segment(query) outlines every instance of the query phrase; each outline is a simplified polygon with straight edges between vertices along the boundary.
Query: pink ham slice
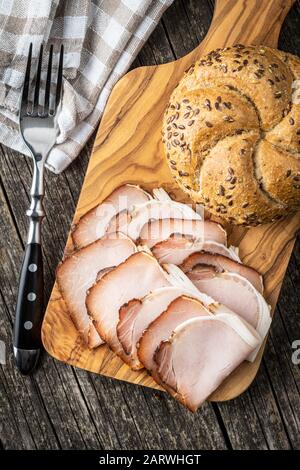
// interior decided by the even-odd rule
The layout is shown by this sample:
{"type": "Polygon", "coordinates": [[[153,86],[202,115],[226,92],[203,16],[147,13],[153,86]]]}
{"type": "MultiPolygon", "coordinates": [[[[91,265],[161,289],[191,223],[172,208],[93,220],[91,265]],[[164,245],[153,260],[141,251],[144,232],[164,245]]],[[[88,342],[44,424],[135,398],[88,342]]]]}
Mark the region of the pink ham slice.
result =
{"type": "Polygon", "coordinates": [[[131,358],[124,351],[118,339],[116,330],[119,319],[119,311],[122,306],[133,299],[139,299],[143,297],[152,290],[169,285],[166,272],[160,266],[153,256],[144,252],[140,252],[132,255],[124,262],[106,274],[90,289],[86,299],[87,310],[92,318],[95,326],[103,341],[107,342],[110,348],[123,359],[126,363],[131,364],[131,358]]]}
{"type": "Polygon", "coordinates": [[[140,361],[149,372],[155,377],[156,365],[154,358],[154,353],[161,342],[167,340],[178,325],[191,318],[199,316],[205,316],[210,315],[210,311],[198,300],[186,296],[182,296],[177,298],[169,305],[167,309],[152,322],[144,332],[139,342],[138,353],[138,357],[140,361]]]}
{"type": "Polygon", "coordinates": [[[245,278],[261,293],[263,293],[263,287],[262,276],[254,269],[248,266],[242,264],[223,255],[204,252],[196,252],[189,256],[180,267],[186,274],[192,271],[196,277],[196,272],[198,271],[200,276],[210,272],[215,273],[215,272],[219,273],[226,272],[237,273],[245,278]]]}
{"type": "Polygon", "coordinates": [[[201,216],[198,214],[189,206],[170,199],[162,201],[156,200],[153,199],[143,204],[138,205],[131,211],[127,211],[127,214],[121,213],[111,220],[108,230],[111,231],[117,230],[125,234],[135,241],[139,238],[143,227],[152,220],[174,219],[175,218],[187,220],[201,220],[201,216]]]}
{"type": "Polygon", "coordinates": [[[206,277],[202,278],[197,277],[198,273],[196,273],[196,278],[194,278],[193,271],[187,274],[190,279],[199,290],[214,298],[214,300],[223,304],[237,314],[241,316],[255,328],[257,326],[259,307],[256,291],[251,284],[241,277],[231,273],[212,273],[210,278],[206,277]]]}
{"type": "Polygon", "coordinates": [[[118,265],[124,261],[135,252],[136,248],[133,242],[127,237],[122,234],[115,234],[113,238],[105,237],[72,254],[67,258],[58,266],[56,274],[58,284],[69,311],[71,317],[77,329],[81,334],[89,347],[92,348],[99,346],[103,342],[92,323],[85,306],[86,292],[92,285],[95,281],[99,272],[112,266],[118,265]]]}
{"type": "Polygon", "coordinates": [[[73,230],[72,235],[72,239],[77,249],[87,245],[100,238],[107,232],[109,223],[115,215],[127,209],[132,209],[134,205],[145,203],[151,199],[150,195],[137,186],[126,184],[113,191],[103,202],[92,209],[82,216],[78,223],[73,230]]]}
{"type": "MultiPolygon", "coordinates": [[[[189,278],[200,291],[211,297],[217,302],[219,302],[227,307],[232,311],[240,316],[256,329],[263,340],[269,329],[271,322],[270,309],[263,297],[246,278],[234,273],[225,272],[221,273],[211,272],[210,277],[206,271],[203,277],[201,271],[193,270],[186,274],[189,278]]],[[[248,358],[253,361],[258,351],[255,351],[253,355],[248,358]]]]}
{"type": "Polygon", "coordinates": [[[233,248],[228,248],[219,242],[212,240],[199,241],[197,240],[192,240],[186,237],[177,237],[171,236],[170,238],[155,245],[152,249],[153,254],[161,264],[170,264],[181,265],[187,257],[196,252],[204,251],[221,254],[238,262],[240,261],[238,256],[233,248]]]}
{"type": "Polygon", "coordinates": [[[136,370],[143,368],[143,364],[139,361],[137,353],[137,345],[143,333],[154,320],[162,314],[173,300],[182,295],[187,294],[187,290],[183,288],[173,286],[169,286],[156,289],[142,299],[134,299],[120,309],[119,314],[119,321],[117,327],[117,334],[120,342],[124,350],[131,358],[131,367],[136,370]]]}
{"type": "Polygon", "coordinates": [[[210,312],[215,314],[227,312],[231,312],[225,306],[215,302],[214,299],[199,291],[180,269],[174,265],[165,265],[164,268],[168,273],[171,286],[159,288],[154,290],[141,299],[133,299],[121,308],[119,312],[119,321],[117,327],[117,334],[120,342],[125,352],[132,357],[131,366],[134,369],[139,369],[143,367],[138,358],[137,351],[137,345],[143,333],[153,321],[161,315],[166,310],[170,303],[178,297],[184,295],[191,296],[203,302],[210,312]]]}
{"type": "MultiPolygon", "coordinates": [[[[156,371],[156,378],[166,389],[172,395],[194,413],[198,408],[236,367],[244,361],[257,346],[259,342],[259,338],[255,331],[236,316],[228,314],[223,314],[210,317],[201,315],[201,308],[198,316],[181,324],[176,329],[168,341],[162,342],[155,354],[156,371]]],[[[196,309],[197,305],[193,302],[192,308],[196,309]]],[[[185,299],[186,306],[191,300],[185,299]]]]}
{"type": "Polygon", "coordinates": [[[162,219],[151,221],[144,225],[140,233],[140,238],[139,240],[140,244],[145,245],[150,249],[158,243],[167,239],[172,235],[180,237],[182,236],[191,237],[192,239],[205,240],[213,240],[226,246],[227,235],[226,237],[226,232],[221,225],[211,221],[196,220],[176,219],[162,219]]]}

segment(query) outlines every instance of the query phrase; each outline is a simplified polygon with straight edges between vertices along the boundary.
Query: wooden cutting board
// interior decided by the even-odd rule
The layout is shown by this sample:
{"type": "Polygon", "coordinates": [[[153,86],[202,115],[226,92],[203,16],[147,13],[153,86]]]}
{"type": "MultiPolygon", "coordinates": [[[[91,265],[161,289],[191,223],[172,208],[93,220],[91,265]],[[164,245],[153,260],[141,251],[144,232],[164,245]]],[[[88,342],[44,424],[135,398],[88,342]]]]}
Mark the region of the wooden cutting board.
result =
{"type": "MultiPolygon", "coordinates": [[[[100,202],[119,185],[129,182],[142,185],[146,190],[162,186],[179,200],[187,201],[172,180],[164,158],[160,132],[163,113],[171,92],[180,79],[184,71],[203,54],[213,49],[238,43],[251,44],[262,44],[276,47],[281,26],[285,17],[293,3],[293,0],[217,0],[212,24],[203,42],[192,52],[179,60],[159,66],[141,67],[130,72],[117,83],[111,94],[97,134],[91,158],[74,218],[74,224],[87,211],[100,202]]],[[[54,357],[69,364],[97,373],[138,384],[155,388],[159,388],[144,371],[133,372],[104,345],[92,351],[86,348],[69,317],[67,308],[55,283],[43,324],[42,335],[45,348],[54,357]]],[[[264,275],[266,298],[274,310],[282,282],[289,260],[297,231],[300,227],[300,215],[296,214],[276,223],[249,229],[228,227],[230,244],[239,246],[242,260],[247,264],[252,266],[264,275]]],[[[211,400],[226,400],[237,396],[248,387],[256,375],[263,352],[263,346],[255,362],[251,363],[245,362],[226,380],[212,396],[211,400]]],[[[70,236],[66,248],[67,253],[73,248],[70,236]]]]}

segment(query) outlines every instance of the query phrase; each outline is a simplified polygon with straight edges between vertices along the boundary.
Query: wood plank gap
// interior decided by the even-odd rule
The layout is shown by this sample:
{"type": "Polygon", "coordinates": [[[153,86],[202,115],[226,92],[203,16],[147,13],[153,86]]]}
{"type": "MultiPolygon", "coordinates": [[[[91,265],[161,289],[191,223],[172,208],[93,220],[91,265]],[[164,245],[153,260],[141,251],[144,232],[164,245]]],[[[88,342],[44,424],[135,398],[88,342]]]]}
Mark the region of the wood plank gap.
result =
{"type": "Polygon", "coordinates": [[[142,443],[140,435],[136,422],[132,413],[132,411],[130,405],[129,405],[126,397],[124,392],[122,388],[121,389],[121,394],[126,405],[130,416],[131,416],[131,418],[137,433],[137,435],[141,445],[142,445],[142,443]]]}
{"type": "Polygon", "coordinates": [[[11,205],[7,194],[1,177],[0,175],[0,186],[3,193],[4,199],[6,204],[12,221],[18,237],[23,250],[25,246],[23,241],[22,236],[20,232],[16,218],[14,214],[13,209],[11,205]]]}
{"type": "Polygon", "coordinates": [[[54,366],[59,377],[61,381],[62,385],[65,395],[68,405],[75,422],[77,426],[77,429],[83,442],[86,449],[87,449],[87,446],[84,438],[81,431],[80,427],[78,423],[78,420],[73,412],[72,406],[71,406],[69,398],[67,391],[64,386],[64,382],[61,376],[57,366],[56,361],[54,361],[54,366]]]}
{"type": "MultiPolygon", "coordinates": [[[[3,386],[4,392],[5,394],[9,403],[10,406],[10,399],[9,401],[10,394],[8,390],[7,378],[5,374],[5,369],[3,368],[7,367],[7,365],[3,366],[4,365],[1,365],[0,370],[2,372],[1,383],[2,388],[3,386]]],[[[20,438],[21,437],[21,433],[20,432],[18,423],[16,419],[15,414],[13,411],[11,414],[10,412],[10,420],[12,420],[15,428],[19,433],[20,438]]],[[[34,444],[34,440],[32,436],[30,432],[30,429],[26,420],[25,418],[24,420],[26,423],[30,435],[31,435],[32,441],[34,444]]]]}
{"type": "Polygon", "coordinates": [[[10,311],[6,303],[5,298],[1,290],[1,286],[0,288],[0,296],[2,303],[3,307],[4,305],[4,310],[9,323],[11,328],[13,327],[13,321],[10,315],[10,311]]]}
{"type": "Polygon", "coordinates": [[[270,447],[267,436],[266,435],[263,426],[262,427],[260,416],[257,409],[255,405],[255,399],[254,401],[251,391],[251,387],[248,392],[250,401],[252,404],[253,409],[257,418],[258,422],[260,426],[260,429],[265,441],[266,447],[267,445],[267,450],[270,450],[270,447]]]}
{"type": "MultiPolygon", "coordinates": [[[[40,400],[43,406],[45,414],[48,419],[50,425],[54,436],[58,445],[58,449],[62,449],[62,446],[60,444],[59,438],[57,434],[56,430],[49,413],[48,412],[45,402],[40,390],[39,385],[36,380],[34,376],[32,378],[32,382],[34,386],[36,393],[40,400]]],[[[50,386],[49,389],[51,390],[50,386]]]]}
{"type": "Polygon", "coordinates": [[[233,447],[231,443],[230,438],[228,433],[224,422],[220,411],[218,407],[217,403],[212,402],[211,405],[214,412],[220,428],[221,432],[222,432],[225,443],[228,449],[229,450],[233,450],[233,447]]]}
{"type": "Polygon", "coordinates": [[[178,59],[177,55],[176,54],[170,38],[165,22],[163,18],[162,19],[162,25],[168,42],[170,47],[170,49],[174,58],[174,59],[178,59]]]}
{"type": "MultiPolygon", "coordinates": [[[[285,315],[283,315],[280,306],[280,302],[278,302],[276,309],[277,309],[277,313],[279,316],[281,320],[283,328],[286,334],[288,340],[291,345],[292,341],[295,338],[291,338],[289,332],[285,323],[285,315]]],[[[298,305],[300,305],[300,302],[298,302],[298,305]]]]}
{"type": "MultiPolygon", "coordinates": [[[[93,380],[93,378],[92,374],[90,374],[90,378],[91,378],[90,382],[92,386],[96,396],[101,409],[101,412],[102,410],[104,415],[105,413],[102,406],[101,401],[99,398],[97,388],[93,380]]],[[[116,438],[119,445],[119,448],[122,449],[122,445],[120,440],[116,429],[114,425],[113,420],[112,421],[109,415],[109,417],[110,423],[115,433],[115,438],[116,438]]]]}
{"type": "MultiPolygon", "coordinates": [[[[28,169],[31,170],[30,175],[32,175],[32,170],[30,166],[29,168],[28,162],[28,158],[30,158],[16,152],[9,148],[7,148],[7,154],[9,155],[10,153],[15,156],[11,157],[16,159],[20,158],[24,158],[25,164],[28,169]]],[[[21,185],[23,189],[26,194],[28,200],[28,204],[30,201],[30,196],[29,192],[31,188],[26,185],[28,184],[25,185],[17,170],[18,183],[21,184],[21,185]]],[[[2,154],[3,158],[5,158],[5,153],[4,149],[2,145],[0,145],[0,151],[2,154]]],[[[12,170],[11,167],[10,170],[12,170]]]]}
{"type": "MultiPolygon", "coordinates": [[[[291,449],[293,449],[293,445],[290,438],[286,424],[281,409],[280,405],[278,401],[276,393],[273,386],[269,372],[264,358],[263,357],[262,363],[269,382],[271,391],[274,398],[274,401],[283,426],[287,439],[291,449]]],[[[269,336],[269,341],[273,342],[269,336]]],[[[283,382],[283,386],[286,392],[285,386],[283,382]]],[[[277,356],[276,350],[275,347],[274,349],[277,356]]]]}
{"type": "MultiPolygon", "coordinates": [[[[299,395],[300,395],[300,392],[298,384],[294,375],[294,371],[291,367],[291,357],[290,360],[287,360],[287,363],[292,380],[299,395]]],[[[282,385],[293,415],[296,424],[297,422],[297,418],[295,415],[293,405],[290,401],[290,398],[288,392],[286,388],[286,383],[282,380],[282,385]]],[[[279,358],[276,347],[276,344],[273,337],[272,332],[271,333],[269,339],[270,343],[271,342],[276,355],[276,358],[279,363],[279,358]]],[[[285,327],[284,322],[281,315],[280,316],[282,326],[285,330],[286,331],[285,327]]],[[[266,360],[264,358],[264,366],[268,372],[268,368],[266,360]]],[[[271,375],[269,372],[269,376],[271,377],[271,375]]],[[[276,393],[275,390],[274,388],[274,393],[276,393]]]]}
{"type": "Polygon", "coordinates": [[[95,431],[99,444],[100,448],[103,449],[103,447],[101,441],[101,437],[98,431],[97,426],[95,422],[93,417],[82,389],[80,383],[80,382],[77,376],[76,369],[72,367],[71,368],[72,372],[74,376],[74,378],[76,382],[81,395],[83,401],[86,407],[86,409],[94,427],[95,431]]]}
{"type": "MultiPolygon", "coordinates": [[[[55,403],[56,407],[57,413],[62,423],[64,421],[64,417],[61,413],[60,408],[57,406],[56,401],[53,394],[52,395],[52,390],[50,382],[49,382],[47,373],[43,370],[48,387],[53,398],[53,402],[55,403]]],[[[56,365],[56,360],[51,358],[49,358],[53,364],[53,367],[59,377],[62,387],[63,389],[63,381],[59,375],[58,372],[56,365]]],[[[72,443],[72,437],[69,431],[69,426],[67,426],[68,438],[69,442],[72,443]]],[[[61,443],[59,436],[57,436],[60,448],[64,449],[63,445],[61,443]]],[[[63,390],[64,392],[65,397],[66,395],[65,390],[63,390]]],[[[75,421],[77,428],[78,428],[77,422],[75,421]]],[[[67,398],[67,400],[69,406],[69,402],[67,398]]],[[[73,414],[72,411],[71,409],[71,413],[73,414]]],[[[50,413],[49,416],[50,418],[50,413]]]]}
{"type": "MultiPolygon", "coordinates": [[[[184,0],[181,1],[184,12],[185,10],[186,17],[191,28],[191,30],[193,30],[193,26],[189,13],[187,6],[187,2],[184,0]]],[[[199,44],[203,39],[203,36],[198,34],[198,30],[194,31],[198,41],[199,44]]],[[[209,1],[208,0],[207,4],[210,10],[211,16],[213,16],[214,7],[211,5],[209,1]]]]}
{"type": "MultiPolygon", "coordinates": [[[[35,446],[35,448],[37,448],[36,443],[29,424],[28,419],[27,421],[28,411],[27,413],[23,410],[22,401],[18,399],[19,403],[19,408],[21,411],[24,423],[26,423],[26,427],[30,436],[31,440],[35,446]]],[[[11,415],[13,418],[16,424],[17,429],[19,430],[18,422],[15,420],[15,416],[14,411],[11,415]]],[[[3,367],[0,368],[3,372],[3,376],[7,384],[7,377],[6,375],[3,367]]],[[[8,398],[11,396],[10,390],[5,389],[8,398]]],[[[12,379],[10,371],[9,372],[9,376],[13,385],[14,381],[13,379],[12,379]]],[[[2,378],[1,382],[4,386],[4,381],[2,378]]],[[[25,379],[22,380],[22,376],[21,379],[24,386],[24,381],[25,379]]],[[[15,406],[11,408],[15,411],[15,406]]],[[[16,399],[17,395],[17,393],[14,398],[16,399]]]]}
{"type": "Polygon", "coordinates": [[[141,387],[142,392],[148,409],[153,421],[152,422],[154,425],[164,445],[164,448],[166,448],[166,443],[164,439],[164,437],[160,430],[160,429],[156,424],[152,409],[148,402],[144,387],[141,387]]]}

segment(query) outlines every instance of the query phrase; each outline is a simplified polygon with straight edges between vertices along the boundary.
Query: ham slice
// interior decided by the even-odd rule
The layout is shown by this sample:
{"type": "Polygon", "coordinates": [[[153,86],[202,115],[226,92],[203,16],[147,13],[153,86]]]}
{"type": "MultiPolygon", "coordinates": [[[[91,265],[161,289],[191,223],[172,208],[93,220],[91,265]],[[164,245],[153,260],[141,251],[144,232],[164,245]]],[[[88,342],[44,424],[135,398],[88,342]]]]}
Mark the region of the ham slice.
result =
{"type": "MultiPolygon", "coordinates": [[[[200,315],[180,324],[168,340],[161,343],[155,354],[154,359],[156,366],[156,378],[167,390],[173,396],[194,413],[198,408],[236,367],[244,361],[257,346],[260,340],[256,332],[235,315],[223,314],[212,316],[202,316],[200,308],[200,315]]],[[[191,303],[194,310],[197,306],[193,300],[185,299],[186,306],[191,303]]]]}
{"type": "Polygon", "coordinates": [[[151,249],[156,244],[167,239],[172,235],[179,237],[183,235],[187,238],[190,237],[195,240],[213,240],[224,245],[226,245],[227,236],[225,231],[222,226],[214,222],[210,221],[197,220],[177,219],[165,219],[153,220],[144,225],[140,233],[139,243],[146,246],[151,249]]]}
{"type": "Polygon", "coordinates": [[[205,252],[196,252],[186,258],[180,267],[186,274],[192,271],[196,277],[196,271],[198,271],[201,277],[201,271],[203,276],[207,273],[218,273],[227,272],[236,273],[246,278],[262,295],[263,291],[263,285],[262,276],[254,269],[220,254],[216,254],[205,252]]]}
{"type": "Polygon", "coordinates": [[[167,273],[163,270],[154,257],[148,253],[143,252],[139,252],[132,255],[124,262],[106,274],[90,289],[86,299],[87,310],[92,318],[95,326],[103,341],[107,342],[110,348],[117,354],[127,363],[131,366],[131,358],[124,351],[119,341],[116,330],[119,319],[119,311],[122,306],[133,299],[139,299],[143,297],[152,290],[169,285],[168,277],[167,273]]]}
{"type": "Polygon", "coordinates": [[[170,303],[178,297],[185,295],[199,300],[204,303],[209,312],[216,314],[225,312],[232,313],[229,309],[217,302],[211,297],[201,292],[196,288],[185,274],[176,265],[165,265],[164,267],[169,275],[168,281],[173,285],[160,288],[154,290],[141,299],[134,299],[122,306],[119,312],[119,321],[117,327],[117,334],[120,342],[126,354],[130,355],[132,360],[130,365],[134,369],[139,369],[143,367],[138,358],[137,351],[137,346],[143,333],[156,318],[157,318],[166,310],[170,303]]]}
{"type": "Polygon", "coordinates": [[[72,232],[72,239],[77,249],[87,245],[100,238],[107,232],[109,223],[115,215],[127,209],[131,210],[135,205],[145,203],[151,199],[151,195],[146,192],[137,186],[126,184],[113,191],[103,202],[92,209],[82,216],[78,223],[74,228],[72,232]]]}
{"type": "Polygon", "coordinates": [[[208,304],[214,303],[214,300],[196,290],[193,285],[190,287],[188,277],[184,285],[183,281],[181,286],[174,286],[162,287],[154,290],[141,299],[134,299],[122,306],[119,312],[119,321],[117,327],[117,334],[120,342],[124,350],[131,358],[131,367],[136,370],[144,368],[138,358],[137,351],[137,345],[143,333],[154,320],[164,312],[173,300],[183,295],[192,295],[208,304]]]}
{"type": "Polygon", "coordinates": [[[155,377],[156,365],[154,358],[154,353],[161,342],[167,340],[178,325],[191,318],[199,316],[207,316],[212,313],[207,309],[201,301],[186,296],[177,297],[172,303],[170,303],[167,309],[152,322],[144,332],[139,342],[138,353],[138,357],[140,361],[149,372],[155,377]]]}
{"type": "Polygon", "coordinates": [[[219,242],[212,240],[198,241],[200,240],[192,240],[186,237],[176,237],[172,236],[167,239],[155,245],[152,249],[153,254],[161,264],[170,264],[181,265],[186,258],[192,254],[197,252],[206,251],[212,253],[217,253],[239,262],[241,262],[234,248],[232,247],[228,248],[219,242]]]}
{"type": "MultiPolygon", "coordinates": [[[[214,298],[214,300],[221,303],[240,316],[256,329],[262,340],[264,339],[269,329],[271,323],[270,308],[263,297],[246,278],[236,273],[226,272],[220,273],[212,272],[209,277],[206,272],[203,278],[201,271],[193,270],[187,273],[187,275],[197,288],[203,293],[214,298]]],[[[255,350],[248,360],[253,361],[257,354],[258,350],[255,350]]]]}
{"type": "Polygon", "coordinates": [[[143,226],[152,220],[169,219],[173,219],[175,218],[189,220],[201,220],[201,216],[194,211],[190,206],[174,201],[170,199],[161,201],[153,199],[143,204],[136,205],[134,209],[130,211],[127,211],[127,215],[121,214],[112,219],[108,229],[110,231],[119,231],[125,234],[135,241],[139,238],[143,226]]]}
{"type": "Polygon", "coordinates": [[[85,306],[86,292],[96,280],[98,273],[111,267],[120,264],[135,252],[136,248],[132,240],[122,234],[114,234],[114,238],[105,237],[91,244],[72,254],[67,258],[58,266],[56,274],[58,284],[69,311],[71,317],[77,329],[81,334],[89,347],[92,348],[96,347],[103,343],[100,337],[92,323],[85,306]]]}

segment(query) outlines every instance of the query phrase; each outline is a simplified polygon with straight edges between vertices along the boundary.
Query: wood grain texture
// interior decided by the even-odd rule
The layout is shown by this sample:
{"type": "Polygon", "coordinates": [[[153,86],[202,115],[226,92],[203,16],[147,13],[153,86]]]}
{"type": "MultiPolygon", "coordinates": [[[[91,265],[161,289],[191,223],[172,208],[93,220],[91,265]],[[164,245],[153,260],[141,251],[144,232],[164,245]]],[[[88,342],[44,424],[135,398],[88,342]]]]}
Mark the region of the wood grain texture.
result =
{"type": "MultiPolygon", "coordinates": [[[[300,367],[291,363],[292,342],[300,337],[300,239],[295,246],[284,281],[264,355],[263,363],[251,387],[238,398],[220,403],[206,403],[196,414],[192,414],[162,392],[116,380],[66,365],[44,354],[37,370],[32,377],[20,377],[14,366],[11,347],[11,331],[22,252],[22,240],[26,239],[27,218],[24,214],[28,204],[27,194],[30,187],[31,167],[30,160],[5,147],[0,145],[1,174],[0,223],[0,337],[7,345],[7,364],[0,367],[0,449],[49,449],[53,448],[74,449],[178,449],[300,449],[300,367]]],[[[213,12],[213,0],[175,0],[140,52],[132,67],[163,63],[184,56],[199,44],[209,27],[213,12]]],[[[91,151],[93,137],[72,165],[60,177],[46,172],[46,193],[47,217],[44,223],[43,240],[45,263],[46,296],[48,297],[53,284],[55,267],[62,254],[91,151]]],[[[296,0],[284,23],[279,40],[279,48],[300,55],[300,0],[296,0]]]]}
{"type": "MultiPolygon", "coordinates": [[[[163,156],[161,140],[161,124],[162,116],[170,94],[180,79],[185,69],[202,54],[212,49],[239,42],[247,44],[253,43],[276,46],[281,25],[293,1],[265,0],[259,2],[235,0],[221,0],[216,3],[213,21],[205,39],[196,49],[186,56],[176,61],[156,67],[146,67],[133,70],[123,77],[114,88],[106,108],[95,142],[92,155],[74,219],[75,224],[81,215],[100,202],[114,189],[125,182],[140,184],[146,189],[162,186],[175,196],[177,200],[186,200],[170,178],[170,174],[163,156]]],[[[101,374],[142,385],[159,388],[145,371],[137,372],[132,371],[104,345],[93,352],[86,348],[71,321],[66,307],[56,284],[51,296],[43,327],[43,340],[46,350],[56,358],[78,367],[101,374]]],[[[295,235],[300,226],[299,213],[277,223],[251,229],[229,228],[229,243],[239,246],[241,259],[247,264],[258,270],[264,277],[266,299],[274,311],[281,285],[294,243],[295,235]]],[[[231,399],[243,392],[250,385],[256,374],[263,354],[264,345],[255,362],[251,364],[246,362],[234,371],[212,396],[210,400],[219,401],[231,399]]],[[[67,245],[67,251],[73,250],[70,238],[67,245]]]]}

